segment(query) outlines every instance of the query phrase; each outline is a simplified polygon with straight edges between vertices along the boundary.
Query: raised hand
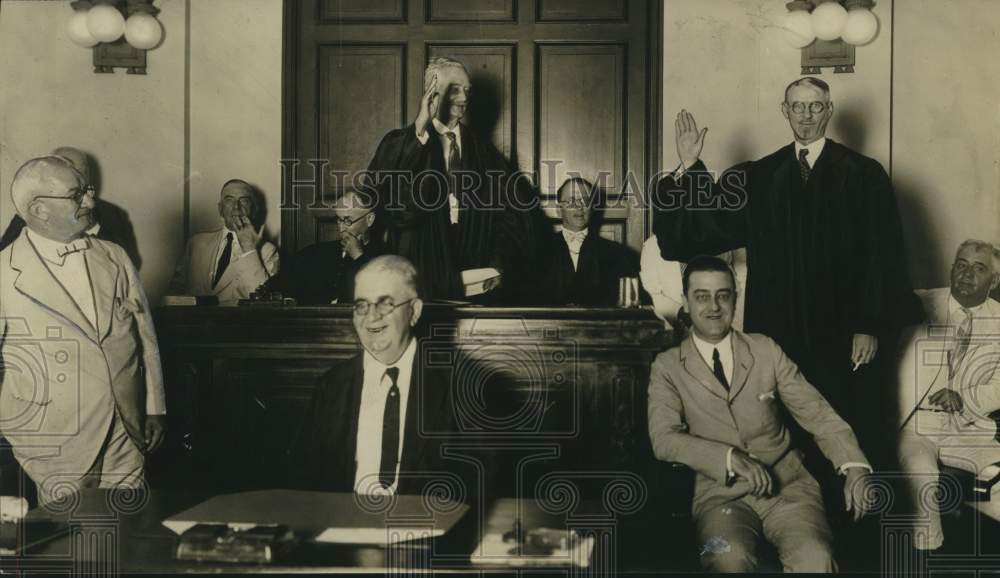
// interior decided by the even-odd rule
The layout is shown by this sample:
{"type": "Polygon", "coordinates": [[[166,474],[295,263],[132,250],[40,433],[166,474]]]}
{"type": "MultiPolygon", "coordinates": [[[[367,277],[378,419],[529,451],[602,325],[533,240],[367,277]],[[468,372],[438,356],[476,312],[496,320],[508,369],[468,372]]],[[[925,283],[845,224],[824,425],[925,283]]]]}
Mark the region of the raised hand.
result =
{"type": "Polygon", "coordinates": [[[414,123],[415,124],[416,134],[421,135],[425,132],[428,124],[432,119],[437,117],[438,110],[441,100],[441,95],[437,92],[438,80],[437,75],[434,75],[430,84],[421,99],[417,117],[414,123]]]}
{"type": "Polygon", "coordinates": [[[235,231],[241,248],[245,251],[256,249],[259,239],[259,235],[252,223],[249,217],[243,216],[234,216],[230,228],[235,231]]]}
{"type": "Polygon", "coordinates": [[[697,162],[703,149],[705,135],[708,130],[707,126],[699,131],[695,118],[687,110],[682,110],[677,116],[675,123],[675,132],[678,157],[686,170],[697,162]]]}

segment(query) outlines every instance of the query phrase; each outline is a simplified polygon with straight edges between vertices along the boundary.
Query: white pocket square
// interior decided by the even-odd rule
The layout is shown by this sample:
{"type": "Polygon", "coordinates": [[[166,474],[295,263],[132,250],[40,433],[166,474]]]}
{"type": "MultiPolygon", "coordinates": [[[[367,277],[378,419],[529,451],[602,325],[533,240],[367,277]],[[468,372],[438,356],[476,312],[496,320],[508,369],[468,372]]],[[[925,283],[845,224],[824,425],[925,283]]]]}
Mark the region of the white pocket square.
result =
{"type": "Polygon", "coordinates": [[[762,393],[758,396],[758,400],[762,402],[766,400],[774,400],[776,396],[776,390],[770,390],[770,391],[762,393]]]}

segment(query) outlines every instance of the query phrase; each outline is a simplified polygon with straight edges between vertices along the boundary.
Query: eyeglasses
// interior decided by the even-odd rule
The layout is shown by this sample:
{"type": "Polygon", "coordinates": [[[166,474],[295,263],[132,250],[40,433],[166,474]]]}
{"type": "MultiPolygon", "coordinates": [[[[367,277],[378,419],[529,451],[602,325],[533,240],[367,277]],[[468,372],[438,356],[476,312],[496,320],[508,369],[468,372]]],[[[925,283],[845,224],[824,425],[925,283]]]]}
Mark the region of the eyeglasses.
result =
{"type": "Polygon", "coordinates": [[[58,199],[71,200],[77,204],[81,204],[85,196],[95,194],[96,190],[92,185],[88,185],[81,188],[75,188],[68,191],[71,194],[64,196],[54,196],[40,195],[33,198],[37,199],[58,199]]]}
{"type": "MultiPolygon", "coordinates": [[[[818,101],[815,101],[808,104],[808,110],[814,114],[820,114],[824,112],[830,104],[818,101]]],[[[804,114],[807,107],[807,103],[800,102],[790,103],[790,108],[795,114],[800,115],[804,114]]]]}
{"type": "Polygon", "coordinates": [[[557,201],[557,205],[560,207],[571,207],[576,206],[581,207],[585,207],[589,206],[589,202],[584,199],[575,198],[568,201],[557,201]]]}
{"type": "Polygon", "coordinates": [[[366,316],[370,311],[373,305],[378,314],[383,317],[388,316],[398,308],[411,302],[416,298],[409,299],[400,303],[396,304],[391,297],[384,297],[374,304],[364,300],[358,300],[354,302],[353,307],[354,316],[362,317],[366,316]]]}
{"type": "Polygon", "coordinates": [[[226,197],[221,201],[225,205],[230,205],[238,204],[244,209],[249,210],[253,208],[253,200],[249,197],[240,197],[236,198],[232,197],[226,197]]]}
{"type": "Polygon", "coordinates": [[[348,228],[371,213],[373,211],[367,211],[353,220],[348,217],[337,217],[335,220],[340,228],[348,228]]]}

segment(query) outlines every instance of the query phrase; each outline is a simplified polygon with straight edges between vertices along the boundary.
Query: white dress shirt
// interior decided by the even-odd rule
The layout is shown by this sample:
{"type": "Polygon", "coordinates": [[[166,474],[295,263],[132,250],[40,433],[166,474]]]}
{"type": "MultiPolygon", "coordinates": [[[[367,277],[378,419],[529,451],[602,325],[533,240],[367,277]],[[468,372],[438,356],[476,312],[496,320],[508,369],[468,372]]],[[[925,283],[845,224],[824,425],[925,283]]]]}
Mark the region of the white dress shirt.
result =
{"type": "Polygon", "coordinates": [[[588,234],[588,230],[586,229],[579,231],[568,231],[567,229],[563,228],[561,232],[568,247],[573,266],[575,271],[578,270],[578,265],[579,257],[583,243],[588,234]]]}
{"type": "Polygon", "coordinates": [[[733,372],[734,357],[732,343],[732,330],[730,330],[722,340],[715,344],[710,343],[699,338],[693,330],[691,334],[694,344],[699,353],[705,361],[710,370],[714,370],[713,352],[717,349],[719,352],[720,359],[727,382],[731,384],[733,372]]]}
{"type": "MultiPolygon", "coordinates": [[[[59,257],[59,251],[68,244],[52,240],[27,229],[28,238],[41,256],[46,267],[67,292],[77,306],[93,327],[97,328],[97,317],[95,299],[85,255],[86,251],[76,251],[59,257]]],[[[77,240],[85,242],[89,248],[89,240],[85,237],[77,240]]]]}
{"type": "Polygon", "coordinates": [[[798,159],[801,150],[806,148],[809,152],[805,159],[810,168],[813,168],[817,159],[818,159],[824,148],[827,140],[824,136],[807,146],[802,145],[797,141],[794,142],[796,159],[798,159]]]}
{"type": "MultiPolygon", "coordinates": [[[[445,134],[451,132],[456,136],[455,142],[460,159],[462,155],[461,134],[461,124],[457,123],[454,129],[450,129],[445,125],[435,118],[432,122],[433,127],[440,136],[446,171],[451,171],[452,169],[449,164],[451,140],[445,134]]],[[[457,224],[459,219],[459,203],[457,197],[453,192],[449,192],[449,216],[451,224],[457,224]]],[[[422,134],[416,134],[419,141],[422,145],[426,145],[429,136],[426,131],[422,134]]]]}
{"type": "Polygon", "coordinates": [[[356,460],[355,491],[359,493],[365,492],[378,493],[383,489],[374,481],[378,479],[381,457],[383,420],[386,400],[391,384],[390,378],[384,374],[389,367],[397,367],[399,371],[396,384],[400,392],[399,451],[395,482],[388,489],[388,493],[394,493],[398,487],[399,467],[403,455],[408,397],[410,390],[411,377],[417,341],[412,337],[410,343],[395,364],[388,366],[382,363],[366,351],[363,362],[363,381],[355,452],[356,460]]]}
{"type": "MultiPolygon", "coordinates": [[[[223,228],[220,235],[216,251],[211,263],[210,279],[215,279],[216,271],[220,257],[225,249],[227,242],[227,233],[231,233],[233,237],[233,247],[230,258],[230,265],[237,260],[253,253],[257,250],[255,246],[248,249],[243,248],[239,240],[237,233],[226,228],[223,228]]],[[[273,274],[270,270],[268,274],[273,274]]]]}

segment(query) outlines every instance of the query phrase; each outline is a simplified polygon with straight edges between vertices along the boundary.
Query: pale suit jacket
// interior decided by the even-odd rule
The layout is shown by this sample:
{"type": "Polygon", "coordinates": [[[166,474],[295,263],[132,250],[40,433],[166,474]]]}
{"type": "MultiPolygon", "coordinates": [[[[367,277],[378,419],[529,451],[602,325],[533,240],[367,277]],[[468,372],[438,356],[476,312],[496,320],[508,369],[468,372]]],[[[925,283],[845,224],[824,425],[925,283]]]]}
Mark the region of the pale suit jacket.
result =
{"type": "Polygon", "coordinates": [[[790,432],[782,420],[778,404],[782,403],[801,426],[814,436],[820,449],[837,469],[848,462],[868,463],[849,425],[841,419],[819,392],[806,381],[796,366],[773,340],[761,334],[745,334],[733,329],[734,368],[729,392],[717,379],[689,337],[679,346],[659,354],[651,367],[648,407],[648,423],[653,450],[658,459],[686,464],[696,471],[693,511],[695,515],[749,494],[749,484],[743,481],[727,484],[726,455],[731,447],[753,454],[770,469],[780,488],[802,475],[801,455],[790,447],[790,432]]]}
{"type": "Polygon", "coordinates": [[[223,228],[215,231],[195,234],[189,239],[185,251],[178,264],[168,289],[168,294],[201,296],[214,295],[218,297],[220,304],[234,305],[241,299],[245,299],[262,284],[279,271],[279,257],[276,247],[269,242],[263,240],[257,253],[238,258],[239,251],[234,238],[234,247],[231,261],[217,284],[213,288],[212,279],[212,270],[218,260],[220,241],[227,231],[223,228]]]}
{"type": "MultiPolygon", "coordinates": [[[[948,353],[955,345],[955,332],[961,320],[949,319],[950,287],[918,292],[923,300],[928,322],[907,329],[898,372],[899,426],[913,426],[923,412],[915,411],[921,402],[940,390],[949,387],[949,372],[948,353]]],[[[966,419],[957,419],[955,423],[959,431],[980,432],[996,432],[996,424],[987,415],[1000,408],[1000,303],[988,298],[980,310],[973,317],[970,341],[967,351],[955,373],[953,387],[962,397],[966,419]]]]}
{"type": "Polygon", "coordinates": [[[22,468],[38,484],[80,479],[96,461],[116,411],[129,435],[140,449],[144,447],[144,416],[166,413],[160,358],[149,306],[133,265],[121,246],[92,237],[85,255],[96,306],[96,328],[91,324],[50,271],[24,232],[0,256],[0,348],[4,367],[0,392],[0,430],[9,441],[22,468]]]}

